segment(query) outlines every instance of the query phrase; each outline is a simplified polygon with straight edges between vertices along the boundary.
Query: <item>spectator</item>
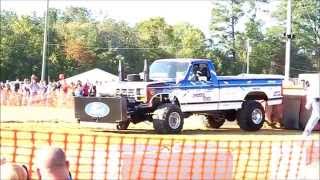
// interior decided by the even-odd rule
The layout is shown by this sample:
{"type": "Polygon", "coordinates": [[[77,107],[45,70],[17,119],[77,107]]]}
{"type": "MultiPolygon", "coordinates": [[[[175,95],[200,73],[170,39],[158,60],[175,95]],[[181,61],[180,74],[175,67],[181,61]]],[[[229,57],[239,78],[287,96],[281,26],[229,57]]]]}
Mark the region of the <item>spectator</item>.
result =
{"type": "Polygon", "coordinates": [[[51,147],[40,150],[39,152],[38,152],[36,161],[38,178],[39,180],[43,179],[64,180],[68,180],[72,179],[69,170],[69,163],[66,159],[66,157],[65,153],[61,148],[55,147],[51,147]]]}
{"type": "Polygon", "coordinates": [[[31,82],[29,86],[30,91],[30,95],[28,104],[30,105],[35,103],[39,100],[38,98],[38,94],[40,87],[37,82],[37,77],[33,74],[31,77],[31,82]]]}
{"type": "Polygon", "coordinates": [[[30,81],[28,79],[24,79],[24,80],[23,84],[21,88],[22,88],[22,97],[23,95],[22,100],[22,104],[24,105],[28,104],[28,99],[30,95],[30,81]]]}
{"type": "Polygon", "coordinates": [[[40,99],[43,104],[45,104],[47,97],[47,86],[46,81],[41,80],[39,86],[40,99]]]}
{"type": "Polygon", "coordinates": [[[41,93],[41,94],[45,94],[47,91],[47,86],[46,81],[42,81],[44,80],[40,81],[39,89],[41,93]]]}
{"type": "Polygon", "coordinates": [[[60,80],[59,82],[58,80],[55,84],[55,86],[54,90],[60,90],[61,86],[60,80]]]}
{"type": "Polygon", "coordinates": [[[19,91],[20,87],[20,82],[18,78],[17,78],[14,84],[14,91],[17,93],[19,91]]]}
{"type": "Polygon", "coordinates": [[[30,92],[31,96],[33,96],[37,95],[38,92],[40,88],[37,82],[37,77],[34,75],[32,75],[31,78],[31,82],[29,88],[30,88],[30,92]]]}
{"type": "Polygon", "coordinates": [[[59,74],[59,81],[61,85],[62,90],[66,95],[68,91],[68,85],[65,79],[64,74],[59,74]]]}
{"type": "Polygon", "coordinates": [[[27,166],[21,166],[17,164],[5,163],[0,166],[1,169],[0,172],[0,179],[3,180],[28,180],[30,179],[28,171],[26,167],[27,166]]]}
{"type": "Polygon", "coordinates": [[[76,85],[75,91],[74,92],[76,97],[82,96],[82,84],[80,80],[79,79],[76,85]]]}
{"type": "Polygon", "coordinates": [[[82,96],[86,96],[85,97],[89,96],[89,84],[90,83],[86,82],[82,89],[82,96]]]}
{"type": "Polygon", "coordinates": [[[90,90],[90,97],[96,97],[96,92],[97,94],[96,87],[95,85],[91,85],[90,90]]]}
{"type": "Polygon", "coordinates": [[[4,85],[3,92],[3,98],[4,104],[8,105],[12,105],[10,103],[12,93],[11,88],[9,83],[8,82],[4,85]]]}
{"type": "Polygon", "coordinates": [[[6,158],[3,158],[3,156],[0,160],[0,166],[6,163],[6,158]]]}
{"type": "Polygon", "coordinates": [[[70,87],[71,91],[71,95],[74,96],[75,96],[75,94],[76,84],[73,82],[72,81],[70,87]]]}

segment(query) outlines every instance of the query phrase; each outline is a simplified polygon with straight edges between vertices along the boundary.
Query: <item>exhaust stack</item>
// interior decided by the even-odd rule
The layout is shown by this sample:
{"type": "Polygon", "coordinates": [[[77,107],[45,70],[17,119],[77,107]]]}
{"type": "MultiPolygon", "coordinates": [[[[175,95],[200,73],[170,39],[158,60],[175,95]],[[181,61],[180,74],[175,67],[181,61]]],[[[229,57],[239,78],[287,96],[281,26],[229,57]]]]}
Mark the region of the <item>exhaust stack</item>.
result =
{"type": "Polygon", "coordinates": [[[144,71],[143,69],[144,75],[144,81],[147,82],[149,81],[149,70],[147,61],[145,58],[144,63],[144,71]]]}
{"type": "Polygon", "coordinates": [[[124,80],[124,76],[123,71],[122,64],[121,60],[119,60],[118,71],[118,75],[119,81],[123,81],[124,80]]]}

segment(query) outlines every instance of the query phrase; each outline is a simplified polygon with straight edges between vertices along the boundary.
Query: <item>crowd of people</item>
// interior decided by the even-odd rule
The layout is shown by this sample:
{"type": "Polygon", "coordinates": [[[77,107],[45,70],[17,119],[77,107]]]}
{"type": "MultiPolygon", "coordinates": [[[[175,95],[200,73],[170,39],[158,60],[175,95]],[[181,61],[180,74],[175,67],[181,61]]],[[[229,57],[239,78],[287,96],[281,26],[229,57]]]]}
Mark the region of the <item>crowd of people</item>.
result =
{"type": "MultiPolygon", "coordinates": [[[[72,176],[69,170],[69,161],[67,160],[65,152],[61,148],[57,147],[49,146],[51,147],[46,147],[39,150],[36,154],[36,175],[39,180],[44,179],[52,179],[71,180],[72,176]]],[[[0,180],[30,180],[31,178],[31,170],[25,165],[20,164],[11,162],[9,162],[5,159],[1,159],[0,168],[1,168],[0,172],[0,180]]]]}
{"type": "Polygon", "coordinates": [[[73,96],[88,96],[95,97],[97,94],[97,89],[94,83],[87,82],[83,83],[79,80],[76,82],[67,83],[65,79],[63,74],[59,74],[59,81],[51,81],[49,82],[38,80],[37,76],[32,75],[30,79],[25,79],[22,81],[16,78],[16,81],[12,81],[0,82],[0,95],[1,105],[17,106],[34,105],[38,105],[55,106],[61,104],[65,104],[69,103],[73,96]]]}

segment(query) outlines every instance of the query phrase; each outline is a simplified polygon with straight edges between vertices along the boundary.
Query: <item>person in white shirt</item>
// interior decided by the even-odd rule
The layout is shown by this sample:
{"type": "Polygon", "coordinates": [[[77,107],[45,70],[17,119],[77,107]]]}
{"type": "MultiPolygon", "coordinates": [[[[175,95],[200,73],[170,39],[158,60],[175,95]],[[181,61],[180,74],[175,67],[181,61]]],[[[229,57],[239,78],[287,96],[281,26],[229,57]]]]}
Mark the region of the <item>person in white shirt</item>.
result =
{"type": "Polygon", "coordinates": [[[310,117],[304,130],[303,135],[304,136],[310,136],[313,129],[317,124],[320,119],[320,97],[317,97],[316,93],[314,89],[310,88],[310,85],[308,81],[306,81],[306,86],[307,90],[306,97],[307,99],[305,107],[309,110],[312,106],[312,112],[310,117]]]}

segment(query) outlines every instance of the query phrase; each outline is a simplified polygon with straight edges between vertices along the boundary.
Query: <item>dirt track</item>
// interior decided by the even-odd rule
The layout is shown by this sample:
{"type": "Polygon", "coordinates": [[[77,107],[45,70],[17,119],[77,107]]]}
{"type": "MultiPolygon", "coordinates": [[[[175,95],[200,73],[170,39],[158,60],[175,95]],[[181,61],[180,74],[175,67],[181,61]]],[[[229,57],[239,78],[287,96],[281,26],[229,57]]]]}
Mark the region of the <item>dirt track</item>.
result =
{"type": "MultiPolygon", "coordinates": [[[[69,109],[63,109],[39,107],[1,107],[1,129],[8,129],[44,131],[79,133],[105,134],[116,135],[147,136],[173,136],[171,135],[156,135],[150,122],[135,124],[130,124],[129,129],[125,131],[117,131],[115,128],[115,124],[106,124],[86,123],[77,123],[74,117],[73,110],[69,109]]],[[[236,122],[227,122],[219,129],[209,129],[205,127],[203,122],[204,118],[203,116],[193,116],[185,120],[183,131],[181,134],[176,136],[183,138],[200,138],[239,140],[273,140],[271,141],[294,139],[301,139],[301,135],[302,131],[296,130],[288,130],[277,128],[273,128],[266,123],[260,131],[254,132],[241,131],[236,122]]],[[[320,140],[320,132],[313,132],[313,139],[317,139],[320,140]]]]}

